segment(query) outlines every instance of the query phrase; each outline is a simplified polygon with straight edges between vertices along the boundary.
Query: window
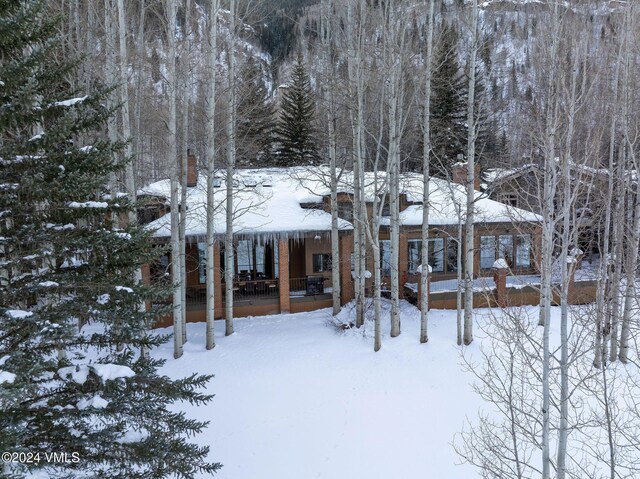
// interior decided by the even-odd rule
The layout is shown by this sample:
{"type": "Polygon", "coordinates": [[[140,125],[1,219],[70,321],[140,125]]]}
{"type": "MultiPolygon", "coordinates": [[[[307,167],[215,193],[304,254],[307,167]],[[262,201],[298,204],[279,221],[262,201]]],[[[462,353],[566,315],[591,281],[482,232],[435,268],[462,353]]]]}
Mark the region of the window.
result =
{"type": "Polygon", "coordinates": [[[390,240],[381,240],[379,243],[380,247],[381,275],[384,276],[389,276],[391,273],[391,269],[390,240]]]}
{"type": "MultiPolygon", "coordinates": [[[[444,272],[445,255],[444,250],[444,238],[432,238],[428,240],[428,263],[431,267],[433,272],[444,272]]],[[[408,273],[415,274],[417,269],[422,263],[422,240],[408,240],[408,273]]],[[[455,258],[453,263],[455,272],[455,258]]]]}
{"type": "Polygon", "coordinates": [[[500,202],[510,206],[517,207],[517,197],[516,193],[501,193],[499,196],[499,200],[500,202]]]}
{"type": "Polygon", "coordinates": [[[238,243],[236,253],[237,251],[237,270],[240,275],[250,275],[253,270],[253,240],[239,240],[238,243]]]}
{"type": "Polygon", "coordinates": [[[255,248],[255,256],[256,266],[255,264],[256,279],[265,278],[266,269],[265,268],[265,245],[258,244],[255,248]]]}
{"type": "Polygon", "coordinates": [[[422,242],[421,240],[408,240],[408,272],[413,275],[421,264],[422,242]]]}
{"type": "Polygon", "coordinates": [[[206,283],[206,254],[207,244],[203,242],[201,244],[200,241],[197,245],[198,249],[198,265],[199,279],[199,283],[202,284],[206,283]]]}
{"type": "Polygon", "coordinates": [[[428,263],[431,267],[433,272],[444,272],[444,238],[434,238],[429,240],[428,249],[428,263]]]}
{"type": "Polygon", "coordinates": [[[279,277],[279,243],[276,239],[273,244],[273,261],[274,265],[273,276],[276,279],[280,278],[279,277]]]}
{"type": "Polygon", "coordinates": [[[313,273],[318,273],[327,271],[331,271],[332,267],[332,262],[330,254],[323,253],[321,254],[313,254],[312,258],[313,268],[313,273]]]}
{"type": "Polygon", "coordinates": [[[513,267],[513,262],[514,258],[513,253],[513,235],[500,235],[498,243],[498,254],[499,258],[504,258],[507,263],[509,267],[513,267]]]}
{"type": "Polygon", "coordinates": [[[343,219],[350,222],[353,221],[353,206],[352,202],[348,201],[338,202],[338,216],[343,219]]]}
{"type": "Polygon", "coordinates": [[[480,243],[480,265],[481,269],[491,269],[496,259],[496,243],[495,236],[481,236],[480,243]]]}
{"type": "Polygon", "coordinates": [[[447,272],[457,272],[457,258],[459,247],[458,241],[451,238],[447,239],[447,272]]]}
{"type": "Polygon", "coordinates": [[[531,235],[520,235],[516,236],[516,267],[521,268],[531,268],[531,235]]]}

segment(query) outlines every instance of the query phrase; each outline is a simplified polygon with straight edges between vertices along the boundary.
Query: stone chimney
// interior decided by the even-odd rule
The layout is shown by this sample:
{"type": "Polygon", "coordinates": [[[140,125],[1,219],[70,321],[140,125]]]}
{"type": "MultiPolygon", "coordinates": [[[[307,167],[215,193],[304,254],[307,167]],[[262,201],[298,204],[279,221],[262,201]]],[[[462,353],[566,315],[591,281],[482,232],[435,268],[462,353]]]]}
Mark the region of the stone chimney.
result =
{"type": "MultiPolygon", "coordinates": [[[[451,180],[452,182],[466,187],[467,181],[467,162],[463,161],[463,155],[459,154],[457,162],[453,164],[451,172],[451,180]]],[[[474,183],[474,189],[480,191],[480,168],[477,162],[475,166],[474,183]]]]}
{"type": "MultiPolygon", "coordinates": [[[[197,159],[196,157],[189,148],[187,151],[187,178],[186,183],[187,187],[193,187],[197,185],[198,178],[197,165],[197,159]]],[[[182,168],[179,169],[182,171],[182,168]]]]}

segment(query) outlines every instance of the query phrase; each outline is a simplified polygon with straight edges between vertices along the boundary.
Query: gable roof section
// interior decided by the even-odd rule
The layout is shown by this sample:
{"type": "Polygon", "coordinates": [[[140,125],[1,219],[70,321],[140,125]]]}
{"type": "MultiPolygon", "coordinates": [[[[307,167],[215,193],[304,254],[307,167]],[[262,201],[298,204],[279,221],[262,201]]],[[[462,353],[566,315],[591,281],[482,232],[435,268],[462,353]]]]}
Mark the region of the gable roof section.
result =
{"type": "MultiPolygon", "coordinates": [[[[301,204],[307,202],[309,194],[287,169],[239,170],[235,177],[233,206],[234,218],[234,234],[243,235],[270,235],[294,237],[307,233],[331,231],[331,215],[323,210],[302,208],[301,204]]],[[[192,237],[206,237],[206,178],[200,176],[197,186],[188,188],[187,195],[186,235],[192,237]]],[[[214,220],[214,229],[216,236],[226,233],[226,184],[223,179],[215,189],[214,200],[215,209],[214,220]]],[[[168,200],[170,196],[170,180],[161,180],[139,190],[139,196],[154,196],[168,200]]],[[[169,237],[171,232],[170,212],[147,225],[147,228],[154,230],[154,237],[169,237]]],[[[348,221],[339,220],[339,229],[344,230],[354,229],[348,221]]]]}

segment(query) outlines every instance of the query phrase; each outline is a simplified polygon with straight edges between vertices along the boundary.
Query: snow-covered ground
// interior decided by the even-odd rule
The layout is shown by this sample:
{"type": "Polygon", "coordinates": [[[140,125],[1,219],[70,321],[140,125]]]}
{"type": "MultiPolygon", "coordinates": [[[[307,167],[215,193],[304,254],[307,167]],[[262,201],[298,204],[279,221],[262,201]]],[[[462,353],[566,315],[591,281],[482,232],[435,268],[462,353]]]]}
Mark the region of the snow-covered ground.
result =
{"type": "MultiPolygon", "coordinates": [[[[204,351],[204,324],[188,324],[189,339],[182,358],[173,361],[171,344],[164,345],[156,354],[168,359],[163,372],[173,377],[181,377],[193,371],[215,375],[209,390],[216,395],[209,405],[189,411],[190,416],[211,421],[210,427],[196,440],[211,447],[211,459],[225,464],[217,477],[222,479],[383,478],[478,478],[477,472],[468,465],[461,465],[451,445],[454,435],[462,429],[466,418],[475,418],[481,401],[470,389],[471,375],[462,371],[456,339],[455,311],[431,311],[430,340],[426,345],[419,344],[419,311],[408,303],[402,302],[402,335],[393,339],[389,337],[387,321],[382,350],[374,354],[371,331],[350,330],[341,334],[327,324],[331,310],[240,319],[235,320],[235,335],[224,338],[223,323],[217,322],[216,349],[204,351]]],[[[490,310],[478,310],[478,320],[483,322],[490,310]]]]}
{"type": "MultiPolygon", "coordinates": [[[[477,363],[483,358],[479,350],[494,351],[496,344],[482,331],[496,330],[514,321],[532,325],[537,335],[537,307],[518,308],[517,317],[496,309],[474,310],[475,339],[471,346],[463,348],[456,345],[456,311],[434,310],[430,312],[428,344],[419,344],[419,311],[407,302],[401,302],[402,334],[396,338],[389,337],[388,302],[384,301],[383,348],[374,354],[371,321],[363,329],[340,330],[331,324],[330,309],[306,313],[236,319],[234,335],[223,337],[224,323],[216,322],[216,349],[204,350],[204,324],[189,324],[184,357],[174,361],[171,344],[162,345],[154,354],[167,360],[162,372],[177,379],[193,372],[215,375],[207,390],[216,395],[210,404],[196,408],[183,405],[189,417],[211,421],[210,427],[194,440],[211,448],[210,460],[220,462],[225,466],[216,477],[223,479],[294,479],[323,478],[338,479],[417,478],[479,479],[480,471],[460,461],[451,443],[461,444],[459,433],[477,424],[480,412],[502,421],[493,404],[484,402],[471,388],[476,378],[464,368],[460,353],[464,349],[466,359],[477,363]]],[[[637,429],[638,416],[632,401],[630,410],[616,417],[623,426],[615,432],[615,441],[627,455],[621,462],[637,464],[639,451],[633,434],[625,436],[625,431],[637,429]]],[[[601,449],[607,445],[598,421],[571,434],[571,461],[593,460],[579,452],[584,445],[601,449]]],[[[610,387],[640,398],[640,372],[637,367],[625,368],[618,363],[608,372],[610,387]],[[632,381],[622,382],[627,375],[632,381]]],[[[590,309],[577,306],[571,343],[583,344],[582,348],[590,348],[590,309]]],[[[593,400],[599,386],[592,376],[586,389],[577,395],[581,417],[602,412],[600,402],[593,400]],[[583,408],[587,404],[594,406],[590,414],[583,408]]],[[[551,347],[557,347],[559,335],[559,308],[552,308],[551,347]]],[[[591,351],[579,361],[581,370],[593,373],[591,351]]],[[[353,319],[353,306],[346,306],[337,318],[345,324],[353,319]]],[[[540,389],[536,385],[530,395],[531,407],[537,410],[540,389]]],[[[600,460],[594,471],[607,469],[606,463],[600,460]]],[[[537,452],[533,451],[532,466],[539,463],[537,452]]],[[[523,383],[524,390],[530,391],[533,383],[523,383]]]]}

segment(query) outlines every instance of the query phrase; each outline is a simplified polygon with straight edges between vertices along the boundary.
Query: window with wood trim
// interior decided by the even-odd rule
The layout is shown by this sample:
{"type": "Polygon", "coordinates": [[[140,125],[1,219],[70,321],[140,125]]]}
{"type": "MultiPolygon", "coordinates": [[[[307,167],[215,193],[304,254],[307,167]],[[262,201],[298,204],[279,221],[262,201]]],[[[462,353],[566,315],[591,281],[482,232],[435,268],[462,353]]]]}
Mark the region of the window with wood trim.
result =
{"type": "Polygon", "coordinates": [[[331,254],[325,253],[319,254],[313,254],[312,257],[313,273],[319,273],[333,270],[332,269],[332,259],[331,254]]]}

